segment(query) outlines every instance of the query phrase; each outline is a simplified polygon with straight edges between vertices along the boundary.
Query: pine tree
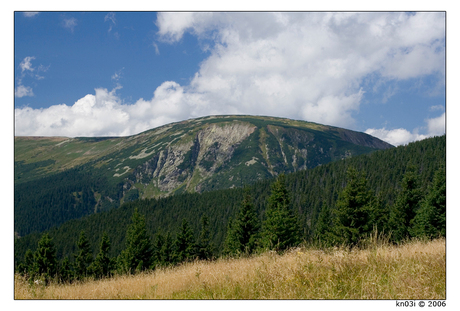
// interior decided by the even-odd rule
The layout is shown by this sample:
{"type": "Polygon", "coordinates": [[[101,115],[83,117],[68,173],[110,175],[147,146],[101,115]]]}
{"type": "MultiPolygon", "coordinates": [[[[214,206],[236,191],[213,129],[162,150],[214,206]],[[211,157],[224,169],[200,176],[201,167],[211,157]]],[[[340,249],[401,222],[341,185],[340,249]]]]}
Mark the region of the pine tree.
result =
{"type": "Polygon", "coordinates": [[[150,239],[147,234],[145,221],[145,217],[139,214],[137,208],[136,208],[132,216],[131,223],[127,230],[126,239],[126,247],[119,256],[118,263],[121,266],[119,270],[126,273],[133,273],[137,271],[143,271],[150,268],[152,261],[153,249],[152,251],[150,239]]]}
{"type": "Polygon", "coordinates": [[[22,276],[31,277],[33,278],[34,272],[34,256],[33,252],[29,249],[27,249],[27,250],[24,257],[24,261],[18,265],[17,269],[18,273],[22,275],[22,276]]]}
{"type": "Polygon", "coordinates": [[[413,227],[410,232],[413,236],[433,238],[440,236],[446,237],[446,175],[445,166],[442,166],[436,173],[432,184],[427,195],[422,202],[420,208],[418,209],[413,221],[413,227]]]}
{"type": "Polygon", "coordinates": [[[67,256],[62,260],[59,271],[59,277],[61,282],[69,282],[74,278],[74,274],[72,265],[67,256]]]}
{"type": "Polygon", "coordinates": [[[95,277],[98,278],[107,277],[111,275],[111,271],[113,268],[113,260],[109,257],[109,253],[111,245],[109,238],[106,232],[104,230],[101,240],[99,253],[97,255],[91,267],[91,270],[95,277]]]}
{"type": "Polygon", "coordinates": [[[55,277],[58,271],[58,267],[56,257],[56,251],[53,243],[48,233],[44,233],[38,243],[38,247],[34,255],[34,274],[38,275],[44,279],[45,283],[48,283],[51,279],[55,277]]]}
{"type": "Polygon", "coordinates": [[[223,254],[226,255],[233,255],[237,253],[237,249],[239,248],[239,244],[235,234],[234,233],[234,224],[235,222],[232,217],[229,217],[229,221],[228,219],[226,234],[223,246],[223,254]]]}
{"type": "Polygon", "coordinates": [[[175,263],[180,263],[184,261],[188,261],[193,260],[196,253],[196,247],[194,235],[192,228],[189,225],[187,220],[183,219],[180,230],[176,238],[174,251],[174,259],[175,263]]]}
{"type": "Polygon", "coordinates": [[[371,216],[371,221],[373,226],[373,230],[377,230],[378,233],[387,234],[389,233],[389,226],[388,224],[390,211],[388,206],[380,194],[374,197],[372,201],[371,216]]]}
{"type": "Polygon", "coordinates": [[[335,241],[335,237],[333,233],[333,223],[332,214],[330,209],[327,205],[323,203],[322,208],[315,226],[315,240],[318,241],[319,245],[328,247],[333,245],[335,241]]]}
{"type": "Polygon", "coordinates": [[[78,251],[75,258],[75,274],[78,279],[82,279],[91,275],[91,272],[89,268],[93,260],[92,250],[88,239],[83,229],[80,233],[79,241],[78,239],[77,243],[78,251]]]}
{"type": "Polygon", "coordinates": [[[268,200],[268,207],[266,211],[266,219],[263,224],[262,241],[264,247],[270,249],[281,251],[300,243],[300,228],[298,219],[290,207],[290,201],[288,192],[285,185],[285,175],[281,173],[271,187],[271,194],[268,200]]]}
{"type": "Polygon", "coordinates": [[[418,177],[415,166],[409,164],[401,183],[401,188],[396,199],[396,201],[392,207],[390,213],[390,219],[389,221],[392,232],[392,241],[398,242],[411,237],[410,230],[412,220],[415,216],[420,204],[422,197],[421,190],[419,186],[418,177]]]}
{"type": "Polygon", "coordinates": [[[339,196],[336,204],[337,208],[335,210],[335,227],[334,229],[337,240],[349,246],[355,245],[369,233],[372,232],[373,226],[371,220],[371,206],[373,194],[372,191],[368,190],[367,181],[363,172],[359,173],[355,168],[349,167],[347,171],[347,183],[344,189],[339,196]]]}
{"type": "Polygon", "coordinates": [[[203,215],[201,219],[201,230],[197,245],[197,255],[199,259],[211,259],[213,254],[213,246],[210,239],[209,220],[209,218],[205,215],[203,215]]]}
{"type": "Polygon", "coordinates": [[[260,223],[253,205],[250,194],[246,192],[237,214],[236,219],[230,223],[227,232],[225,247],[225,253],[230,255],[247,254],[253,253],[256,248],[257,244],[256,244],[258,237],[260,227],[260,223]]]}

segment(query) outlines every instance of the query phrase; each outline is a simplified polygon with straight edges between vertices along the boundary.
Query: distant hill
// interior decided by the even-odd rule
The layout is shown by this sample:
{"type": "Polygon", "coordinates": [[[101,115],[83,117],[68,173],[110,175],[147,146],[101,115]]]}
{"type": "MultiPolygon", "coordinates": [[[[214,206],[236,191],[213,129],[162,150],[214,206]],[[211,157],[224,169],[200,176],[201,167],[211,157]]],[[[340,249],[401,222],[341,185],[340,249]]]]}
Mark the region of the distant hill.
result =
{"type": "Polygon", "coordinates": [[[364,133],[309,122],[269,117],[249,116],[211,116],[165,125],[133,136],[125,137],[68,138],[62,137],[15,137],[15,232],[21,236],[34,231],[41,231],[75,218],[116,207],[122,203],[141,198],[157,198],[175,194],[200,192],[239,187],[278,175],[312,168],[334,161],[393,147],[389,144],[364,133]]]}

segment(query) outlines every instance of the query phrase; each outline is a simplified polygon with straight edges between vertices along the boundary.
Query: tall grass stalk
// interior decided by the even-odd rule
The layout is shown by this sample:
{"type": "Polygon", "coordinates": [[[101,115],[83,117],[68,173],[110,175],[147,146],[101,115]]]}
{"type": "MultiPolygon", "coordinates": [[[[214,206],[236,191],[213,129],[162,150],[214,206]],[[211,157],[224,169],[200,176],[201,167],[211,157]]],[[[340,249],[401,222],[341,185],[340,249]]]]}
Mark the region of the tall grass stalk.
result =
{"type": "Polygon", "coordinates": [[[445,239],[430,241],[413,241],[397,246],[391,245],[374,236],[362,245],[360,249],[334,248],[323,249],[305,248],[293,249],[281,255],[274,252],[267,252],[257,256],[235,259],[230,258],[213,261],[197,261],[170,268],[158,269],[154,271],[132,275],[124,275],[102,280],[78,282],[70,284],[61,284],[53,283],[47,286],[30,284],[18,275],[15,276],[15,299],[22,299],[446,299],[445,239]]]}

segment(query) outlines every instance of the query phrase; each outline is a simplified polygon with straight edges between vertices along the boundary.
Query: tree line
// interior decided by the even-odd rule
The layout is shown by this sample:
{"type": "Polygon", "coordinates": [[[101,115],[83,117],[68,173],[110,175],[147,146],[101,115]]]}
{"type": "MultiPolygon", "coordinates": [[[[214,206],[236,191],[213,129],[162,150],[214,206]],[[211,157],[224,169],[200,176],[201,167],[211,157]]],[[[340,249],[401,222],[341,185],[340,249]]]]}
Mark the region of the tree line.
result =
{"type": "MultiPolygon", "coordinates": [[[[222,256],[245,256],[267,250],[281,252],[292,247],[309,244],[325,247],[341,245],[350,247],[358,246],[373,233],[380,232],[385,234],[387,239],[395,243],[401,243],[413,238],[433,238],[446,236],[446,175],[445,166],[441,165],[435,173],[433,180],[424,193],[416,166],[409,163],[400,184],[394,204],[389,205],[369,187],[365,173],[352,166],[348,167],[345,187],[340,193],[334,206],[323,205],[314,229],[314,235],[308,239],[302,232],[302,227],[299,215],[293,208],[290,194],[286,186],[286,177],[282,173],[271,185],[264,218],[261,222],[248,187],[245,192],[235,217],[228,221],[222,256]]],[[[170,234],[157,233],[155,239],[151,240],[147,231],[145,218],[136,208],[131,217],[131,222],[127,229],[125,247],[117,257],[110,257],[109,252],[111,245],[106,232],[102,235],[98,253],[94,256],[85,232],[81,231],[77,244],[77,250],[71,262],[67,256],[58,262],[54,245],[47,232],[40,237],[36,251],[27,250],[23,261],[17,266],[17,271],[31,281],[40,280],[46,283],[55,280],[66,282],[88,278],[110,277],[114,274],[129,274],[177,264],[198,259],[209,260],[216,258],[215,248],[211,241],[212,233],[209,229],[209,218],[205,215],[201,217],[201,229],[197,240],[187,220],[183,219],[174,240],[170,234]]]]}
{"type": "MultiPolygon", "coordinates": [[[[322,209],[331,210],[336,206],[339,195],[347,184],[347,172],[349,167],[353,167],[364,175],[367,181],[367,185],[380,200],[386,209],[382,209],[382,213],[396,202],[397,195],[400,190],[403,177],[410,166],[414,166],[420,193],[425,196],[436,172],[445,162],[445,136],[436,137],[365,155],[350,158],[320,166],[313,169],[286,174],[285,181],[289,196],[291,207],[295,212],[300,223],[303,238],[310,242],[314,237],[322,209]]],[[[132,214],[136,208],[146,217],[146,225],[149,236],[153,241],[159,232],[174,234],[180,226],[185,217],[198,238],[201,218],[205,214],[209,219],[209,229],[212,233],[211,240],[215,246],[218,257],[223,253],[226,233],[230,218],[235,218],[244,194],[242,187],[201,193],[181,194],[159,199],[145,199],[124,203],[120,207],[72,220],[47,230],[55,244],[59,261],[66,256],[71,257],[77,250],[76,244],[80,231],[85,230],[93,252],[97,254],[99,241],[105,230],[111,241],[110,256],[117,256],[124,249],[127,228],[132,214]]],[[[265,219],[273,180],[261,180],[248,188],[260,224],[265,219]]],[[[15,239],[15,265],[24,258],[27,249],[35,250],[42,234],[39,231],[15,239]]],[[[48,213],[39,209],[34,221],[41,222],[40,215],[48,213]]],[[[27,192],[23,192],[23,196],[27,198],[27,192]]],[[[26,199],[21,204],[26,205],[26,199]]]]}

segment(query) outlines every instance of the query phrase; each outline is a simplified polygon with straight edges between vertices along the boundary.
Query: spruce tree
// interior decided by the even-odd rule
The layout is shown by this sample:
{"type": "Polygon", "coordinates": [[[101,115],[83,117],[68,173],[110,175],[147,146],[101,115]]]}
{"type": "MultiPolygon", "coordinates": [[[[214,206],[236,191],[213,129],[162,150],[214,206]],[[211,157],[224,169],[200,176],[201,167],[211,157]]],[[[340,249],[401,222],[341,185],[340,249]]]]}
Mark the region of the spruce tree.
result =
{"type": "Polygon", "coordinates": [[[407,169],[400,184],[401,188],[398,193],[396,200],[390,211],[390,219],[389,221],[392,232],[392,241],[398,242],[411,237],[410,230],[411,222],[415,216],[420,204],[422,197],[421,190],[419,186],[418,177],[415,166],[409,164],[407,169]]]}
{"type": "Polygon", "coordinates": [[[57,261],[56,256],[56,250],[52,241],[48,233],[44,233],[38,243],[38,247],[34,254],[34,274],[35,274],[44,279],[45,283],[47,283],[53,278],[57,275],[58,269],[57,261]]]}
{"type": "Polygon", "coordinates": [[[72,264],[67,256],[62,260],[62,261],[60,265],[59,274],[60,281],[64,283],[66,282],[70,282],[73,280],[74,276],[74,274],[72,264]]]}
{"type": "Polygon", "coordinates": [[[371,206],[373,194],[368,188],[366,179],[363,172],[359,173],[355,168],[349,167],[347,171],[347,183],[344,189],[339,195],[336,205],[335,214],[335,230],[336,240],[349,246],[355,245],[368,234],[372,231],[373,227],[371,220],[371,206]]]}
{"type": "Polygon", "coordinates": [[[122,272],[133,273],[137,271],[143,271],[150,268],[152,261],[153,249],[152,251],[150,239],[147,233],[145,221],[145,217],[139,214],[137,207],[132,216],[131,223],[127,229],[126,240],[126,248],[122,252],[118,261],[121,267],[119,267],[122,272]]]}
{"type": "Polygon", "coordinates": [[[109,257],[109,253],[111,245],[109,238],[106,232],[104,230],[101,240],[99,253],[97,255],[91,267],[91,270],[95,277],[98,278],[107,277],[111,275],[111,271],[113,268],[113,260],[109,257]]]}
{"type": "Polygon", "coordinates": [[[383,198],[381,193],[373,198],[371,205],[371,221],[373,226],[373,230],[375,230],[380,233],[387,235],[389,232],[389,215],[390,211],[388,206],[383,198]]]}
{"type": "Polygon", "coordinates": [[[205,215],[203,215],[201,219],[201,229],[200,234],[197,245],[197,255],[199,259],[211,259],[213,254],[213,246],[211,242],[210,236],[209,223],[209,218],[205,215]]]}
{"type": "Polygon", "coordinates": [[[328,247],[334,245],[335,237],[333,233],[333,223],[332,214],[330,209],[327,205],[323,203],[322,208],[317,221],[315,225],[315,239],[319,244],[320,246],[324,246],[328,247]]]}
{"type": "Polygon", "coordinates": [[[229,217],[229,221],[228,219],[226,234],[223,246],[223,254],[226,255],[233,255],[237,254],[237,249],[239,248],[239,244],[235,234],[234,233],[234,224],[235,222],[232,217],[229,217]]]}
{"type": "Polygon", "coordinates": [[[82,279],[91,275],[91,272],[89,268],[93,260],[92,250],[88,239],[83,229],[80,233],[79,241],[78,239],[77,244],[78,250],[75,259],[75,274],[78,279],[82,279]]]}
{"type": "Polygon", "coordinates": [[[290,201],[288,192],[285,185],[285,175],[281,173],[271,187],[271,194],[268,200],[268,207],[266,211],[266,218],[263,224],[262,241],[264,247],[270,249],[281,251],[293,246],[298,245],[301,241],[300,236],[301,236],[299,223],[298,219],[290,207],[290,201]]]}
{"type": "Polygon", "coordinates": [[[27,250],[24,257],[24,261],[18,265],[17,269],[18,273],[29,278],[34,276],[34,253],[29,249],[27,249],[27,250]]]}
{"type": "Polygon", "coordinates": [[[258,218],[250,195],[246,192],[237,214],[236,219],[229,223],[225,246],[225,252],[230,255],[247,254],[253,253],[256,248],[260,226],[260,222],[258,218]]]}
{"type": "Polygon", "coordinates": [[[410,232],[413,236],[433,238],[440,236],[446,237],[446,175],[445,166],[442,166],[436,173],[432,184],[427,195],[422,202],[420,207],[417,211],[413,221],[413,227],[410,232]]]}
{"type": "Polygon", "coordinates": [[[175,263],[181,263],[181,262],[193,260],[196,253],[196,247],[194,235],[192,228],[189,225],[187,220],[183,219],[180,229],[176,237],[174,252],[174,259],[175,263]]]}

